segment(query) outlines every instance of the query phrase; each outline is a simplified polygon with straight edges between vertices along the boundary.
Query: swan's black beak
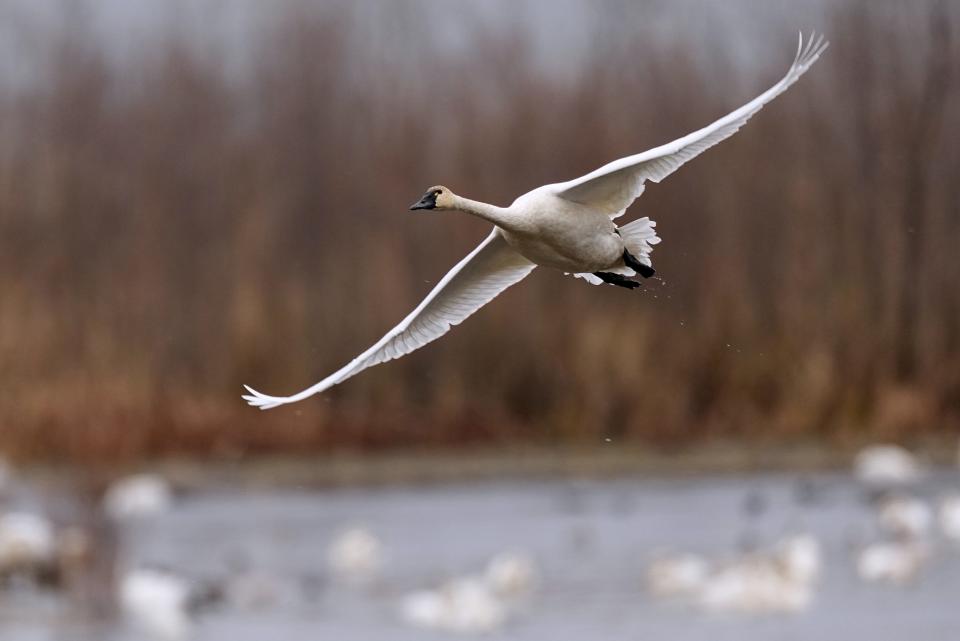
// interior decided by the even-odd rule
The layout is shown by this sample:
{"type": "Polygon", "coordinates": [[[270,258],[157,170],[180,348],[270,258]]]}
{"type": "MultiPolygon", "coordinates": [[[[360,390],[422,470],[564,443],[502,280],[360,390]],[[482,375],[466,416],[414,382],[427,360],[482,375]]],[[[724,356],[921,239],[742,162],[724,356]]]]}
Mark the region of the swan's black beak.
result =
{"type": "Polygon", "coordinates": [[[436,192],[428,192],[417,202],[410,206],[409,210],[432,209],[436,208],[436,192]]]}

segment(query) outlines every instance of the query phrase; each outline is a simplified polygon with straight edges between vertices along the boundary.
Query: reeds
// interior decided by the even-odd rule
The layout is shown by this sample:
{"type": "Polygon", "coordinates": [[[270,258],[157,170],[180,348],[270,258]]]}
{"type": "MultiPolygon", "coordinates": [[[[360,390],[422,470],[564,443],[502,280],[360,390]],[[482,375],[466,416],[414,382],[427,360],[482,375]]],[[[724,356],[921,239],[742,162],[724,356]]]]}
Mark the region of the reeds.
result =
{"type": "MultiPolygon", "coordinates": [[[[278,4],[279,17],[252,33],[250,62],[229,68],[176,30],[126,64],[113,62],[84,23],[49,35],[31,50],[35,81],[0,90],[0,448],[18,457],[88,461],[183,453],[207,455],[510,442],[595,443],[607,438],[672,446],[709,438],[771,440],[896,438],[956,430],[960,420],[960,147],[960,62],[956,6],[924,2],[878,10],[874,2],[843,2],[827,11],[831,50],[810,74],[733,138],[646,193],[629,214],[655,217],[664,241],[654,256],[661,277],[639,294],[592,286],[542,270],[427,350],[366,373],[317,400],[262,414],[239,400],[242,382],[276,394],[300,390],[366,347],[408,312],[437,279],[484,235],[483,225],[459,217],[409,214],[404,205],[438,181],[474,198],[503,203],[534,186],[577,176],[613,158],[654,146],[709,122],[773,83],[788,62],[791,37],[748,72],[727,58],[722,39],[712,42],[708,64],[689,54],[689,42],[627,38],[615,22],[642,17],[642,8],[595,16],[596,46],[574,78],[543,69],[519,29],[476,27],[465,41],[469,54],[446,55],[416,39],[370,43],[351,28],[357,17],[337,8],[278,4]]],[[[377,4],[367,19],[416,23],[417,5],[377,4]]]]}

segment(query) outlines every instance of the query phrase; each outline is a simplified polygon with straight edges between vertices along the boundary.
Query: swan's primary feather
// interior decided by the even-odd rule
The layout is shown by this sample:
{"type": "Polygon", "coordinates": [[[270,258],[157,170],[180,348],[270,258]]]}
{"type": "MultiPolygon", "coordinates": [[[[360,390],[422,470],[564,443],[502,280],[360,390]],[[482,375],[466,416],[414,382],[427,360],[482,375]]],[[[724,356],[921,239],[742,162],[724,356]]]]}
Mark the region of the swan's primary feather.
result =
{"type": "Polygon", "coordinates": [[[823,37],[813,34],[805,47],[801,33],[795,58],[787,73],[778,83],[748,103],[700,130],[656,148],[614,161],[580,178],[555,185],[556,193],[564,199],[604,210],[614,218],[622,214],[631,203],[642,194],[646,180],[659,182],[691,159],[734,134],[761,108],[796,82],[819,57],[828,46],[823,37]]]}
{"type": "Polygon", "coordinates": [[[311,387],[289,397],[276,397],[263,394],[245,386],[249,394],[242,397],[250,404],[265,410],[298,401],[325,390],[372,366],[407,354],[442,336],[453,325],[457,325],[510,286],[520,281],[532,271],[536,265],[511,249],[501,235],[497,228],[483,242],[451,270],[444,277],[415,310],[373,346],[342,368],[311,387]]]}

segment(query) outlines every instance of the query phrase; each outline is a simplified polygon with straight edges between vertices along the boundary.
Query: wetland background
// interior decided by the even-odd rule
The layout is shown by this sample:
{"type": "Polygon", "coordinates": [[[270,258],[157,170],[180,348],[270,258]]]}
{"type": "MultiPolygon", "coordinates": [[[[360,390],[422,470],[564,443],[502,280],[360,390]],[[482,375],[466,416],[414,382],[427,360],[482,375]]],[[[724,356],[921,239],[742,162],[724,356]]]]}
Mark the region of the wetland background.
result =
{"type": "Polygon", "coordinates": [[[875,439],[938,439],[960,430],[960,196],[958,6],[950,2],[581,2],[467,3],[393,2],[7,2],[0,4],[0,334],[0,451],[17,460],[101,464],[181,455],[205,457],[393,449],[620,444],[675,449],[716,441],[761,444],[829,443],[833,448],[875,439]],[[733,138],[642,195],[627,216],[649,215],[659,222],[658,279],[633,295],[540,271],[426,350],[369,372],[316,400],[261,414],[239,401],[242,382],[273,394],[300,390],[349,359],[392,327],[485,232],[482,224],[456,216],[412,214],[405,207],[429,184],[441,183],[474,198],[503,204],[532,187],[574,177],[618,157],[666,142],[714,120],[774,83],[790,62],[798,29],[827,33],[832,47],[812,72],[733,138]]]}

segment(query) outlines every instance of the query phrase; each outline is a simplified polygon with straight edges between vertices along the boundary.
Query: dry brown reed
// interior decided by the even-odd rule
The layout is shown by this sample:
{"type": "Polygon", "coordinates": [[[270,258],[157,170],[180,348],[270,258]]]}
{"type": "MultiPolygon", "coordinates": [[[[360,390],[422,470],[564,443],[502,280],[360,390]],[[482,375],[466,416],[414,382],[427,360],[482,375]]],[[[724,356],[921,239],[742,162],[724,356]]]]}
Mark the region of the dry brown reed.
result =
{"type": "MultiPolygon", "coordinates": [[[[673,447],[715,437],[755,442],[845,441],[948,433],[960,424],[960,34],[956,4],[922,2],[896,5],[851,0],[831,8],[824,30],[833,42],[827,56],[795,89],[769,107],[740,134],[645,193],[630,214],[656,217],[664,241],[654,256],[661,278],[638,293],[591,286],[542,270],[439,342],[298,406],[261,414],[240,402],[241,382],[278,394],[302,389],[367,346],[411,308],[439,276],[485,234],[483,226],[456,216],[409,215],[404,205],[437,181],[471,197],[503,203],[535,185],[574,177],[610,159],[673,139],[738,105],[783,71],[789,51],[741,72],[717,40],[709,64],[687,55],[688,44],[623,39],[622,14],[599,14],[587,62],[574,78],[545,72],[518,30],[479,26],[469,34],[469,55],[441,56],[426,45],[360,42],[341,13],[284,3],[283,15],[254,32],[252,61],[234,74],[175,31],[125,66],[112,61],[83,21],[31,45],[35,81],[0,89],[0,451],[19,458],[97,462],[161,455],[232,455],[475,444],[631,442],[673,447]]],[[[401,5],[383,4],[374,18],[416,30],[401,5]]]]}

